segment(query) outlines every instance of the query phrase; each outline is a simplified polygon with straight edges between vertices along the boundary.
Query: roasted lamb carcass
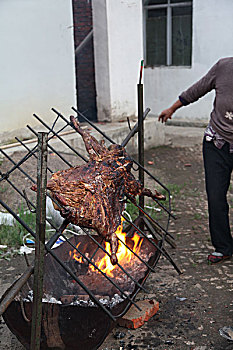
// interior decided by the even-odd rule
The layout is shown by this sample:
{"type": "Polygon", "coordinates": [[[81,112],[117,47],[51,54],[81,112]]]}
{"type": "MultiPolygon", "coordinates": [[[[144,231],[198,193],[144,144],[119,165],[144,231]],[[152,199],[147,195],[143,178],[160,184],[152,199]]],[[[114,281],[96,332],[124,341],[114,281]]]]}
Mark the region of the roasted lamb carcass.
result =
{"type": "MultiPolygon", "coordinates": [[[[82,137],[90,159],[85,165],[74,167],[54,173],[46,186],[50,190],[52,197],[63,206],[61,207],[54,205],[56,209],[60,211],[61,215],[72,223],[79,226],[93,229],[107,241],[111,244],[111,260],[112,264],[117,264],[117,259],[116,255],[118,248],[118,239],[115,232],[121,221],[121,215],[124,208],[124,198],[129,197],[134,200],[136,195],[143,195],[148,196],[154,199],[165,199],[165,197],[156,191],[153,193],[141,185],[130,172],[133,164],[131,159],[122,146],[118,145],[111,145],[108,149],[103,143],[99,142],[92,136],[81,128],[75,118],[71,116],[71,123],[77,131],[82,137]]],[[[36,191],[36,185],[31,188],[36,191]]]]}

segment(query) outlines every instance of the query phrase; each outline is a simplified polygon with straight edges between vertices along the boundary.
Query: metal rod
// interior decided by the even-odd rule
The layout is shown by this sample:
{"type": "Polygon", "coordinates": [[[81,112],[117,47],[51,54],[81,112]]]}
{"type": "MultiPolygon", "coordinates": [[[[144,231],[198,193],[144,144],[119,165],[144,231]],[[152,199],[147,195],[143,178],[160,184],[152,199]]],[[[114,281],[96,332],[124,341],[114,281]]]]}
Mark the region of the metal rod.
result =
{"type": "Polygon", "coordinates": [[[145,224],[149,231],[153,232],[155,237],[157,233],[164,240],[173,248],[176,248],[176,244],[174,240],[167,235],[163,234],[161,229],[157,227],[155,229],[155,225],[153,226],[149,220],[144,216],[144,220],[145,224]]]}
{"type": "Polygon", "coordinates": [[[153,272],[157,272],[145,261],[135,252],[124,242],[119,238],[118,239],[129,251],[130,249],[130,252],[134,254],[141,262],[147,266],[147,268],[148,268],[153,272]]]}
{"type": "Polygon", "coordinates": [[[76,108],[72,107],[72,109],[86,121],[96,130],[104,137],[110,142],[113,144],[117,144],[114,141],[103,132],[92,122],[87,118],[79,111],[76,108]]]}
{"type": "Polygon", "coordinates": [[[62,235],[63,232],[69,224],[70,222],[66,219],[65,218],[59,229],[56,229],[56,233],[52,236],[46,244],[46,249],[51,249],[56,242],[58,238],[62,235]]]}
{"type": "MultiPolygon", "coordinates": [[[[30,201],[28,199],[11,181],[7,178],[4,179],[15,189],[15,191],[18,193],[26,200],[27,204],[29,204],[34,208],[36,208],[36,206],[30,201]]],[[[34,183],[36,182],[24,171],[19,166],[18,169],[20,171],[26,176],[34,183]]],[[[46,218],[47,221],[51,226],[52,227],[56,229],[56,228],[53,223],[50,219],[46,218]]],[[[48,194],[49,198],[55,203],[59,206],[61,207],[61,205],[48,194]]],[[[7,155],[6,155],[10,161],[14,164],[16,163],[7,155]]],[[[5,153],[4,151],[3,153],[5,153]]]]}
{"type": "Polygon", "coordinates": [[[148,5],[144,6],[145,9],[150,10],[156,9],[167,8],[168,6],[172,7],[184,7],[188,6],[186,7],[192,6],[192,1],[189,1],[185,2],[181,2],[173,4],[169,4],[169,6],[168,4],[152,5],[148,5]]]}
{"type": "MultiPolygon", "coordinates": [[[[116,143],[103,132],[93,123],[89,120],[80,112],[73,107],[71,108],[78,114],[86,121],[96,130],[110,142],[114,144],[116,143]]],[[[137,123],[126,137],[121,144],[124,148],[126,146],[129,141],[138,131],[138,123],[137,123]]],[[[58,115],[69,125],[70,125],[69,121],[59,112],[56,109],[52,108],[52,111],[56,113],[58,115]]],[[[147,108],[143,114],[143,119],[145,119],[150,111],[150,108],[147,108]]]]}
{"type": "Polygon", "coordinates": [[[171,6],[168,6],[167,9],[167,16],[166,21],[167,19],[166,32],[166,37],[167,41],[166,50],[166,62],[167,66],[170,66],[172,63],[172,10],[171,6]]]}
{"type": "MultiPolygon", "coordinates": [[[[20,138],[15,137],[15,138],[26,150],[30,151],[30,148],[19,139],[20,138]]],[[[48,166],[47,168],[50,173],[54,173],[53,172],[48,166]]],[[[34,152],[33,155],[37,160],[38,158],[34,152]]]]}
{"type": "Polygon", "coordinates": [[[149,221],[152,221],[155,225],[159,226],[159,228],[163,231],[164,231],[165,234],[170,236],[172,238],[174,237],[167,231],[156,221],[142,208],[135,202],[137,201],[133,201],[130,197],[128,197],[137,208],[141,211],[142,211],[143,214],[151,220],[149,221]]]}
{"type": "MultiPolygon", "coordinates": [[[[138,131],[138,121],[135,125],[124,140],[123,141],[121,144],[121,146],[125,147],[129,141],[138,131]]],[[[144,121],[150,111],[150,108],[147,108],[143,114],[143,119],[144,121]]]]}
{"type": "MultiPolygon", "coordinates": [[[[72,271],[72,270],[68,268],[66,264],[59,259],[51,248],[52,245],[46,244],[46,249],[51,255],[57,261],[59,265],[63,267],[66,272],[70,274],[70,275],[85,291],[95,303],[96,304],[114,321],[116,321],[115,317],[110,313],[108,309],[105,308],[94,295],[77,277],[72,271]]],[[[15,219],[30,233],[31,233],[33,237],[35,237],[35,233],[25,224],[9,206],[0,199],[0,203],[8,212],[12,214],[15,219]]],[[[4,300],[8,301],[8,302],[7,306],[5,302],[3,305],[1,301],[0,309],[2,310],[2,314],[10,304],[19,291],[22,287],[27,281],[30,276],[27,279],[25,278],[19,280],[17,292],[15,289],[13,299],[11,295],[11,299],[10,301],[6,300],[6,297],[4,300]]],[[[31,273],[33,272],[33,268],[31,265],[31,273]]],[[[61,234],[57,233],[56,233],[57,237],[61,234]]],[[[65,219],[63,223],[64,224],[65,226],[65,219]]]]}
{"type": "Polygon", "coordinates": [[[18,293],[19,291],[22,287],[28,280],[32,274],[33,272],[34,266],[29,266],[20,278],[11,285],[9,289],[8,288],[2,297],[0,303],[0,316],[3,314],[11,303],[12,301],[18,293]]]}
{"type": "MultiPolygon", "coordinates": [[[[138,161],[141,166],[144,167],[144,135],[143,114],[143,84],[139,83],[137,86],[138,104],[138,161]]],[[[139,168],[139,180],[143,187],[144,189],[144,172],[140,166],[139,168]]],[[[139,196],[139,203],[140,207],[144,209],[144,205],[145,199],[144,201],[144,196],[139,196]]],[[[139,227],[143,230],[144,224],[142,220],[139,227]]],[[[139,216],[143,216],[143,215],[142,211],[139,211],[139,216]]]]}
{"type": "Polygon", "coordinates": [[[60,135],[53,130],[39,117],[35,114],[32,115],[43,125],[50,131],[52,132],[54,136],[55,136],[61,141],[70,149],[77,155],[85,161],[87,161],[85,157],[84,157],[68,144],[60,135]]]}
{"type": "Polygon", "coordinates": [[[171,257],[170,255],[164,247],[162,248],[167,257],[167,258],[169,261],[180,275],[181,274],[183,273],[179,267],[174,261],[171,257]]]}
{"type": "MultiPolygon", "coordinates": [[[[113,315],[117,318],[122,317],[127,311],[130,307],[132,305],[128,304],[124,310],[123,311],[123,312],[117,315],[113,315]]],[[[159,251],[157,251],[157,255],[154,263],[152,266],[155,267],[159,259],[160,255],[161,255],[159,251]]],[[[149,272],[148,272],[142,281],[141,284],[144,285],[149,276],[149,272]]],[[[140,291],[140,289],[137,289],[134,294],[133,293],[132,299],[135,299],[137,295],[140,291]]]]}
{"type": "Polygon", "coordinates": [[[157,204],[165,210],[169,215],[170,216],[174,219],[176,219],[176,218],[171,212],[171,207],[170,192],[168,188],[164,185],[156,178],[145,168],[140,165],[137,161],[133,159],[133,162],[143,169],[150,177],[162,187],[168,192],[169,204],[169,209],[168,209],[159,201],[155,199],[154,200],[157,204]]]}
{"type": "Polygon", "coordinates": [[[86,260],[87,260],[88,264],[90,264],[96,269],[112,284],[121,292],[124,297],[130,300],[140,312],[141,310],[139,306],[126,294],[120,286],[119,286],[110,278],[93,262],[87,257],[71,242],[63,235],[62,236],[63,238],[86,260]]]}
{"type": "MultiPolygon", "coordinates": [[[[35,184],[35,180],[30,177],[30,175],[28,175],[25,171],[21,169],[19,164],[17,164],[17,167],[19,171],[20,171],[26,176],[35,184]]],[[[57,201],[53,198],[51,196],[48,192],[47,195],[58,207],[63,208],[63,206],[57,201]]],[[[4,151],[0,149],[1,152],[14,164],[16,164],[4,151]]],[[[6,180],[8,178],[6,177],[5,179],[4,175],[6,174],[1,174],[3,175],[2,179],[0,179],[0,181],[2,180],[6,180]]],[[[54,227],[52,223],[51,225],[51,223],[47,218],[47,220],[50,224],[53,228],[54,227]]],[[[19,190],[18,190],[15,188],[19,193],[20,193],[19,190]]],[[[12,182],[11,185],[13,185],[12,182]]],[[[24,196],[23,197],[26,199],[24,196]]],[[[32,205],[34,206],[33,203],[32,205]]]]}
{"type": "MultiPolygon", "coordinates": [[[[99,249],[98,245],[97,247],[90,258],[91,261],[95,256],[97,253],[99,249]]],[[[104,239],[102,238],[100,242],[101,246],[102,244],[104,239]]]]}
{"type": "MultiPolygon", "coordinates": [[[[20,168],[21,164],[17,163],[14,162],[13,159],[10,158],[4,151],[0,149],[0,152],[9,160],[15,165],[14,170],[17,168],[20,171],[29,179],[30,179],[30,182],[31,180],[34,185],[36,181],[30,177],[31,176],[27,174],[24,170],[20,168]]],[[[7,172],[8,176],[10,172],[7,172]]]]}
{"type": "Polygon", "coordinates": [[[37,175],[37,200],[36,223],[35,257],[34,275],[33,290],[33,307],[32,314],[31,335],[30,350],[40,350],[41,331],[42,311],[43,283],[44,271],[45,242],[46,214],[46,197],[47,175],[47,146],[48,134],[44,132],[38,132],[38,152],[37,175]]]}
{"type": "MultiPolygon", "coordinates": [[[[123,214],[122,216],[123,218],[135,228],[135,230],[142,234],[145,237],[149,240],[149,242],[157,248],[163,256],[167,258],[167,259],[173,266],[180,275],[182,273],[173,260],[168,253],[161,248],[154,242],[148,237],[147,236],[143,231],[132,222],[130,222],[123,214]]],[[[156,240],[157,238],[153,236],[156,240]]],[[[152,233],[151,233],[152,235],[154,234],[152,233]]]]}
{"type": "MultiPolygon", "coordinates": [[[[135,159],[131,158],[133,162],[139,166],[139,168],[143,168],[141,169],[146,172],[150,177],[168,192],[169,198],[169,210],[162,205],[159,201],[155,200],[157,204],[163,208],[169,215],[175,219],[174,215],[172,214],[171,213],[170,194],[170,192],[165,185],[164,185],[156,178],[145,168],[137,161],[135,159]]],[[[80,112],[75,108],[73,106],[72,109],[86,121],[96,130],[104,137],[113,144],[115,144],[115,142],[103,132],[93,123],[80,112]]],[[[53,109],[52,109],[54,112],[59,114],[63,120],[67,121],[60,113],[53,109]]]]}
{"type": "MultiPolygon", "coordinates": [[[[157,248],[160,252],[161,253],[164,255],[164,254],[161,248],[148,237],[143,231],[132,222],[123,215],[121,216],[130,224],[134,227],[136,231],[138,231],[141,235],[142,233],[143,237],[147,238],[148,241],[157,248]]],[[[155,236],[154,238],[156,238],[155,236]]]]}
{"type": "Polygon", "coordinates": [[[27,174],[26,173],[25,171],[20,168],[20,167],[22,164],[22,162],[17,162],[19,163],[14,162],[1,148],[0,151],[6,158],[12,162],[13,165],[14,163],[14,167],[9,171],[5,174],[1,174],[3,175],[2,179],[0,180],[4,180],[5,178],[4,176],[7,176],[7,178],[10,174],[12,172],[16,169],[18,169],[34,183],[36,182],[27,174]]]}
{"type": "MultiPolygon", "coordinates": [[[[87,122],[96,130],[105,138],[110,142],[113,144],[117,144],[115,142],[102,131],[83,114],[78,110],[73,107],[71,108],[87,122]]],[[[121,145],[124,147],[135,134],[136,133],[138,132],[138,122],[123,141],[121,145]]],[[[145,112],[143,114],[143,119],[145,119],[148,114],[150,111],[150,109],[148,107],[145,112]]],[[[60,113],[53,109],[52,109],[54,112],[59,114],[63,119],[63,120],[67,122],[67,121],[60,113]]]]}
{"type": "MultiPolygon", "coordinates": [[[[72,167],[72,164],[67,161],[60,153],[61,152],[57,152],[51,145],[48,145],[48,148],[52,150],[53,152],[54,153],[60,157],[60,159],[62,159],[68,166],[72,167]]],[[[37,135],[37,132],[34,130],[28,125],[27,124],[27,128],[36,135],[37,135]]]]}
{"type": "MultiPolygon", "coordinates": [[[[129,274],[118,262],[117,264],[126,275],[140,288],[143,290],[145,291],[143,292],[148,292],[144,287],[129,274]]],[[[111,256],[99,243],[87,230],[83,229],[83,230],[103,251],[106,255],[107,254],[110,258],[111,256]]]]}
{"type": "MultiPolygon", "coordinates": [[[[14,167],[7,172],[7,176],[9,176],[15,169],[19,169],[20,165],[21,165],[31,157],[33,152],[29,152],[22,160],[17,163],[16,162],[14,167]]],[[[0,150],[6,157],[6,154],[1,148],[0,150]]],[[[9,157],[8,158],[9,160],[9,157]]]]}

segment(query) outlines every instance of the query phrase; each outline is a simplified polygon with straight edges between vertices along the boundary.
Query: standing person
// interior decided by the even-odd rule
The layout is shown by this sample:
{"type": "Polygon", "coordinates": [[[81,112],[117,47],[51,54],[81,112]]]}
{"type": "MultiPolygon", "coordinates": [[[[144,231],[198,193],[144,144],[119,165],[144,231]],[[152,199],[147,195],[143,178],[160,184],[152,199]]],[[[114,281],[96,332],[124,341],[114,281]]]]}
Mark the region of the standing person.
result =
{"type": "Polygon", "coordinates": [[[194,102],[212,90],[215,90],[215,99],[209,122],[204,134],[203,145],[203,153],[205,173],[206,188],[208,201],[209,219],[209,226],[211,238],[215,251],[208,256],[208,262],[212,264],[220,262],[231,257],[233,253],[233,238],[230,231],[229,218],[229,207],[227,201],[227,192],[230,184],[230,180],[233,167],[233,57],[221,59],[198,81],[181,94],[176,102],[170,107],[162,112],[157,119],[163,123],[170,119],[176,110],[182,107],[194,102]]]}

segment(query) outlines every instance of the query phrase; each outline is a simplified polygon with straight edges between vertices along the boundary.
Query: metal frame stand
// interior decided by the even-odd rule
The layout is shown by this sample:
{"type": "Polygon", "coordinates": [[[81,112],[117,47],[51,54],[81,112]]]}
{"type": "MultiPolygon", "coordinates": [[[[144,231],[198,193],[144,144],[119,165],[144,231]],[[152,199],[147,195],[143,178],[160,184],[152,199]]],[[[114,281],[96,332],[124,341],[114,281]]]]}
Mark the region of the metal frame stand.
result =
{"type": "Polygon", "coordinates": [[[37,175],[37,199],[36,222],[35,256],[34,278],[33,287],[33,308],[32,312],[31,335],[30,350],[40,350],[41,323],[42,317],[42,308],[43,286],[44,264],[44,258],[46,250],[45,247],[45,239],[46,217],[46,197],[47,175],[47,146],[48,134],[44,132],[38,132],[38,152],[37,175]]]}
{"type": "MultiPolygon", "coordinates": [[[[27,203],[30,210],[30,207],[37,211],[37,230],[36,234],[7,204],[0,200],[0,204],[9,212],[13,215],[16,220],[37,240],[37,249],[38,257],[35,263],[35,283],[38,283],[35,289],[34,300],[38,299],[41,300],[41,290],[43,274],[43,263],[40,256],[45,254],[45,249],[64,269],[80,286],[89,296],[92,301],[114,321],[121,315],[113,315],[109,309],[104,306],[88,288],[61,259],[57,256],[55,250],[51,248],[60,236],[61,236],[70,244],[64,233],[63,233],[69,223],[65,218],[59,229],[55,228],[55,233],[50,239],[48,243],[44,245],[45,214],[44,207],[44,200],[40,196],[35,206],[28,200],[26,194],[16,187],[9,178],[10,174],[17,169],[23,173],[32,183],[35,183],[31,176],[26,173],[21,167],[23,163],[32,157],[36,157],[37,146],[30,151],[22,141],[22,145],[26,148],[29,153],[16,164],[2,149],[0,152],[14,165],[6,174],[0,173],[0,181],[7,181],[23,198],[27,203]]],[[[181,273],[179,268],[164,248],[165,241],[174,246],[173,238],[168,231],[169,221],[174,217],[171,211],[170,194],[169,190],[144,167],[144,134],[143,121],[149,112],[148,107],[143,114],[143,85],[141,84],[142,68],[141,64],[140,80],[138,86],[138,122],[123,141],[121,146],[126,146],[128,142],[135,133],[139,131],[138,140],[138,160],[131,159],[137,165],[139,173],[139,179],[144,185],[144,175],[145,173],[168,193],[168,208],[156,199],[156,203],[167,216],[166,228],[149,215],[145,210],[143,197],[139,198],[139,204],[133,202],[140,214],[134,222],[130,222],[124,214],[123,216],[128,224],[129,231],[136,231],[153,245],[159,253],[166,257],[178,272],[181,273]],[[141,225],[143,225],[155,240],[148,237],[141,225]],[[161,244],[156,244],[158,236],[161,236],[161,244]]],[[[52,110],[56,115],[56,120],[51,128],[41,118],[34,114],[34,116],[47,130],[50,136],[46,141],[47,142],[54,137],[60,141],[76,155],[86,162],[88,160],[80,154],[65,140],[61,137],[60,133],[67,127],[73,126],[60,112],[52,108],[52,110]],[[54,132],[54,125],[58,119],[62,120],[66,124],[58,131],[54,132]]],[[[34,266],[29,266],[21,278],[7,290],[0,302],[0,315],[4,312],[33,272],[34,266]]],[[[40,331],[40,306],[38,301],[37,307],[35,304],[35,313],[34,324],[32,334],[33,341],[37,338],[40,331]]],[[[111,143],[116,144],[111,138],[98,128],[98,126],[90,121],[76,108],[71,107],[77,114],[111,143]]],[[[83,231],[97,246],[96,252],[99,248],[105,253],[109,255],[100,243],[96,242],[95,238],[85,228],[83,231]]],[[[141,284],[136,281],[118,263],[118,267],[137,285],[138,290],[145,290],[144,286],[144,280],[141,284]]],[[[48,148],[70,167],[72,166],[61,153],[48,144],[48,148]]],[[[38,188],[42,186],[38,193],[42,194],[46,186],[44,176],[40,186],[38,180],[38,188]]],[[[135,304],[134,297],[127,296],[128,305],[135,304]]],[[[29,126],[27,127],[38,137],[38,132],[29,126]]],[[[155,266],[149,266],[144,262],[149,271],[153,271],[155,266]]],[[[87,263],[93,265],[93,261],[83,256],[87,263]]],[[[122,289],[110,280],[111,283],[122,293],[122,289]]],[[[38,164],[46,159],[39,155],[38,164]]],[[[71,246],[81,255],[83,254],[77,247],[71,246]]],[[[53,224],[48,217],[46,221],[54,228],[53,224]]],[[[47,170],[52,173],[53,171],[46,166],[47,170]]],[[[38,348],[33,345],[33,350],[38,348]]],[[[99,271],[109,279],[103,272],[99,271]]],[[[42,167],[40,171],[42,175],[42,167]]]]}

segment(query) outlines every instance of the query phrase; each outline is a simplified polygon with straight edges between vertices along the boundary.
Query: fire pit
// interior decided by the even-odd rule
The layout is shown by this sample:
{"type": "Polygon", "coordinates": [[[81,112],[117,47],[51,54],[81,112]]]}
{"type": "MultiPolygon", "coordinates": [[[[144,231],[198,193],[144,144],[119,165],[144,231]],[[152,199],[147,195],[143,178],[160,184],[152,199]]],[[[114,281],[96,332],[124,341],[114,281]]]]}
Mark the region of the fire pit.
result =
{"type": "MultiPolygon", "coordinates": [[[[41,349],[55,348],[60,349],[82,349],[89,350],[98,348],[109,333],[115,323],[94,303],[90,297],[48,253],[45,258],[44,290],[41,344],[41,349]]],[[[142,285],[151,270],[122,243],[119,248],[123,251],[118,254],[119,263],[130,275],[124,274],[118,265],[113,266],[108,255],[99,250],[94,256],[93,263],[109,276],[109,280],[85,260],[84,256],[91,257],[99,246],[86,235],[74,236],[67,242],[54,249],[58,258],[68,265],[103,305],[117,318],[122,317],[131,304],[130,299],[134,298],[140,288],[132,279],[142,285]],[[70,245],[78,247],[80,254],[74,249],[70,250],[70,245]],[[122,292],[118,291],[120,286],[122,292]]],[[[31,278],[8,308],[4,314],[4,319],[8,326],[24,346],[29,350],[30,344],[33,291],[31,278]]],[[[125,244],[143,260],[147,257],[149,266],[153,267],[161,254],[151,242],[135,234],[133,238],[126,237],[125,244]]],[[[100,237],[96,236],[96,241],[100,244],[100,237]]]]}
{"type": "MultiPolygon", "coordinates": [[[[133,201],[132,204],[140,213],[138,217],[131,222],[123,212],[122,216],[126,224],[125,231],[128,235],[122,234],[122,223],[118,228],[116,233],[118,237],[119,247],[117,251],[117,265],[111,265],[111,251],[109,243],[89,229],[82,227],[82,235],[73,235],[70,239],[66,232],[66,228],[69,223],[67,217],[58,230],[48,217],[46,221],[55,229],[55,233],[46,245],[45,268],[43,290],[43,299],[41,343],[41,349],[64,349],[68,350],[77,349],[93,350],[98,348],[107,336],[117,320],[125,314],[132,304],[138,307],[134,300],[138,292],[145,289],[144,284],[151,271],[155,272],[155,267],[161,254],[167,258],[179,272],[178,268],[165,249],[164,242],[174,244],[172,237],[168,231],[169,222],[171,217],[170,194],[168,189],[135,160],[133,160],[137,167],[164,189],[168,197],[168,208],[156,200],[157,206],[168,216],[162,225],[149,215],[140,202],[133,201]],[[60,236],[65,242],[57,248],[51,248],[60,236]]],[[[10,288],[1,299],[4,311],[3,316],[7,325],[25,347],[29,350],[30,344],[33,294],[32,293],[32,278],[23,280],[20,278],[16,284],[17,292],[13,291],[15,284],[10,288]]],[[[1,175],[0,181],[7,181],[25,200],[30,210],[37,208],[34,203],[28,199],[26,193],[17,188],[8,177],[16,169],[20,170],[34,185],[36,180],[22,170],[21,165],[32,157],[36,155],[37,148],[29,150],[25,144],[21,142],[28,152],[17,164],[2,150],[1,151],[14,165],[6,173],[1,175]]],[[[64,121],[66,126],[56,132],[42,121],[39,117],[35,116],[48,130],[52,135],[50,139],[54,136],[67,146],[74,153],[86,161],[60,134],[71,123],[60,113],[53,109],[57,116],[56,121],[60,118],[64,121]]],[[[14,217],[35,238],[35,232],[24,222],[17,215],[6,203],[0,201],[1,205],[11,213],[14,217]]],[[[55,149],[48,144],[49,149],[65,162],[69,166],[73,166],[55,149]]],[[[90,122],[85,120],[98,131],[109,141],[115,143],[90,122]]],[[[130,138],[128,137],[122,143],[124,147],[130,138]]],[[[136,131],[136,127],[130,133],[131,137],[136,131]]],[[[55,172],[48,167],[48,171],[55,172]]],[[[74,109],[79,115],[81,113],[74,109]]],[[[28,127],[36,134],[33,129],[28,127]]]]}

